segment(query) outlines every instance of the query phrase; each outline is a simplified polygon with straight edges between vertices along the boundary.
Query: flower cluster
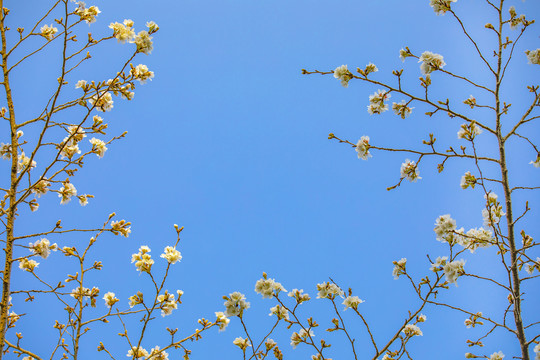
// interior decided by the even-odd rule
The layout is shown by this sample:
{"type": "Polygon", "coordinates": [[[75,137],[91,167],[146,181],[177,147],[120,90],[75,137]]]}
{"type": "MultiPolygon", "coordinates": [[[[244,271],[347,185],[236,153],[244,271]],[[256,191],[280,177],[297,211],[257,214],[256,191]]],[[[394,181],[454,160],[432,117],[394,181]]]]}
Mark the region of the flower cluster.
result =
{"type": "Polygon", "coordinates": [[[293,348],[297,348],[295,347],[302,342],[305,342],[308,337],[312,337],[315,336],[313,331],[312,330],[306,331],[305,329],[301,329],[297,334],[297,332],[293,332],[291,336],[291,343],[290,343],[293,348]]]}
{"type": "Polygon", "coordinates": [[[113,31],[113,35],[119,42],[124,43],[128,41],[132,41],[135,37],[135,32],[133,28],[134,24],[132,20],[125,19],[122,24],[117,22],[109,24],[109,26],[113,31]]]}
{"type": "Polygon", "coordinates": [[[367,77],[370,73],[377,72],[378,70],[377,66],[374,64],[370,62],[370,63],[366,65],[365,69],[363,70],[359,68],[357,70],[359,73],[367,77]]]}
{"type": "Polygon", "coordinates": [[[115,297],[115,293],[111,292],[107,292],[104,296],[103,298],[107,307],[111,309],[113,305],[119,301],[119,299],[115,297]]]}
{"type": "Polygon", "coordinates": [[[400,170],[400,172],[401,178],[405,178],[410,181],[412,182],[416,182],[417,180],[422,179],[419,175],[419,172],[415,163],[415,162],[408,159],[406,159],[404,163],[402,163],[400,170]]]}
{"type": "Polygon", "coordinates": [[[75,154],[80,154],[81,152],[77,144],[86,136],[84,130],[79,126],[73,125],[68,128],[68,136],[64,138],[60,145],[61,149],[61,153],[62,159],[66,157],[71,160],[75,154]]]}
{"type": "Polygon", "coordinates": [[[74,185],[66,180],[66,182],[64,182],[62,187],[58,190],[58,195],[61,199],[61,204],[66,204],[72,199],[70,198],[77,195],[77,190],[74,185]]]}
{"type": "Polygon", "coordinates": [[[528,50],[524,51],[526,55],[530,64],[535,64],[540,65],[540,48],[532,51],[528,50]]]}
{"type": "Polygon", "coordinates": [[[127,238],[131,232],[131,226],[130,228],[131,223],[124,220],[119,220],[121,221],[112,221],[111,224],[111,232],[116,235],[121,235],[127,238]]]}
{"type": "Polygon", "coordinates": [[[174,264],[182,259],[181,253],[177,250],[176,249],[175,247],[168,246],[164,249],[164,253],[159,257],[166,259],[167,260],[169,264],[174,264]]]}
{"type": "Polygon", "coordinates": [[[447,255],[442,257],[437,257],[436,261],[431,265],[430,270],[434,272],[438,272],[438,271],[442,270],[448,259],[447,255]]]}
{"type": "Polygon", "coordinates": [[[19,261],[19,267],[21,270],[25,270],[29,272],[33,272],[35,268],[40,264],[35,261],[31,259],[23,258],[20,260],[19,261]]]}
{"type": "Polygon", "coordinates": [[[223,312],[215,312],[216,318],[216,323],[220,330],[221,331],[225,330],[230,321],[227,317],[223,312]]]}
{"type": "Polygon", "coordinates": [[[469,95],[471,96],[462,102],[470,107],[472,109],[477,105],[475,97],[473,95],[469,95]]]}
{"type": "Polygon", "coordinates": [[[0,143],[0,155],[2,158],[2,159],[6,160],[11,158],[11,148],[12,150],[11,144],[0,143]]]}
{"type": "Polygon", "coordinates": [[[536,160],[530,162],[529,164],[532,164],[534,167],[539,168],[540,168],[540,152],[537,156],[536,160]]]}
{"type": "Polygon", "coordinates": [[[45,259],[50,255],[51,250],[55,252],[58,248],[57,244],[55,243],[51,245],[49,240],[45,238],[41,238],[43,239],[38,240],[32,244],[32,243],[29,244],[30,248],[30,252],[31,251],[36,255],[38,255],[45,259]]]}
{"type": "Polygon", "coordinates": [[[498,224],[502,216],[507,215],[502,209],[502,205],[498,202],[498,197],[495,193],[491,192],[483,196],[486,200],[486,208],[482,210],[482,214],[484,221],[484,226],[489,227],[498,224]]]}
{"type": "Polygon", "coordinates": [[[141,246],[138,253],[132,255],[132,258],[131,263],[135,262],[135,265],[138,271],[150,273],[152,265],[154,264],[154,261],[149,253],[152,250],[147,246],[141,246]]]}
{"type": "Polygon", "coordinates": [[[95,298],[99,295],[99,291],[101,291],[96,287],[91,288],[93,289],[86,288],[82,286],[80,286],[74,289],[73,289],[70,295],[71,296],[76,299],[82,301],[86,298],[90,298],[92,301],[93,304],[95,298]]]}
{"type": "Polygon", "coordinates": [[[91,106],[95,107],[97,111],[105,112],[107,111],[111,111],[114,106],[113,105],[112,95],[108,92],[104,92],[100,94],[98,93],[91,97],[88,101],[89,102],[91,106]]]}
{"type": "Polygon", "coordinates": [[[274,295],[274,290],[276,295],[281,291],[286,291],[281,283],[277,282],[273,279],[267,279],[265,274],[263,274],[263,279],[259,279],[256,283],[255,287],[255,291],[263,296],[263,298],[272,298],[274,295]]]}
{"type": "Polygon", "coordinates": [[[167,292],[166,290],[165,293],[160,295],[157,298],[158,303],[159,301],[159,306],[162,311],[161,314],[164,317],[171,314],[173,310],[177,309],[177,301],[174,295],[167,292]]]}
{"type": "Polygon", "coordinates": [[[453,2],[455,2],[458,0],[430,0],[430,5],[434,10],[437,15],[440,15],[445,13],[451,9],[449,5],[453,2]]]}
{"type": "Polygon", "coordinates": [[[502,359],[506,356],[501,352],[503,351],[499,351],[499,352],[494,353],[490,355],[489,360],[504,360],[502,359]]]}
{"type": "Polygon", "coordinates": [[[393,261],[394,266],[393,271],[393,273],[394,279],[398,279],[400,275],[402,275],[406,273],[406,264],[407,260],[406,258],[402,258],[398,261],[393,261]]]}
{"type": "Polygon", "coordinates": [[[386,100],[388,100],[391,96],[390,92],[378,89],[378,91],[373,94],[369,96],[369,100],[370,104],[367,106],[367,110],[370,115],[376,114],[380,114],[388,110],[389,106],[383,102],[386,100]]]}
{"type": "Polygon", "coordinates": [[[359,304],[364,302],[364,300],[362,300],[357,296],[347,296],[343,302],[341,303],[345,306],[344,310],[347,310],[348,308],[352,308],[355,310],[356,310],[359,304]]]}
{"type": "Polygon", "coordinates": [[[47,188],[51,186],[51,185],[47,178],[44,178],[35,183],[31,190],[34,194],[38,197],[47,193],[49,189],[47,188]]]}
{"type": "Polygon", "coordinates": [[[454,232],[456,229],[456,221],[451,218],[449,214],[444,215],[440,216],[436,219],[434,231],[436,234],[436,238],[438,241],[451,243],[452,245],[455,241],[455,236],[454,232]]]}
{"type": "Polygon", "coordinates": [[[92,149],[91,151],[96,154],[99,158],[103,158],[103,157],[105,153],[108,148],[106,147],[106,143],[103,141],[94,137],[93,138],[89,140],[92,145],[92,149]]]}
{"type": "Polygon", "coordinates": [[[245,301],[245,295],[238,292],[234,292],[230,294],[229,293],[229,297],[224,296],[225,300],[224,305],[226,308],[225,314],[227,317],[234,316],[241,316],[244,310],[250,308],[250,303],[245,301]]]}
{"type": "Polygon", "coordinates": [[[523,15],[517,16],[516,10],[514,6],[510,6],[509,11],[511,18],[509,22],[511,30],[515,30],[521,24],[526,24],[525,15],[523,15]]]}
{"type": "Polygon", "coordinates": [[[309,295],[307,293],[303,293],[303,289],[297,290],[299,289],[293,289],[292,291],[288,293],[288,296],[291,297],[295,298],[296,302],[299,304],[300,304],[311,299],[309,295]]]}
{"type": "Polygon", "coordinates": [[[426,50],[419,58],[419,62],[423,62],[420,66],[421,72],[425,75],[427,75],[434,71],[442,69],[446,64],[443,59],[443,55],[433,53],[426,50]]]}
{"type": "Polygon", "coordinates": [[[472,254],[479,247],[487,247],[492,246],[494,242],[493,233],[489,230],[487,230],[482,227],[478,228],[470,229],[466,234],[459,236],[459,244],[463,246],[464,248],[469,249],[472,254]]]}
{"type": "Polygon", "coordinates": [[[400,53],[399,58],[400,58],[403,63],[407,57],[410,57],[414,55],[410,52],[410,51],[408,47],[405,49],[400,49],[400,53]]]}
{"type": "Polygon", "coordinates": [[[370,140],[369,136],[362,136],[358,141],[356,145],[355,149],[358,154],[358,158],[364,160],[366,160],[372,156],[369,151],[370,146],[369,141],[370,140]]]}
{"type": "Polygon", "coordinates": [[[275,307],[270,308],[270,311],[269,316],[275,315],[277,316],[279,320],[284,319],[289,320],[289,313],[287,309],[282,306],[278,304],[279,305],[273,306],[275,307]]]}
{"type": "Polygon", "coordinates": [[[478,135],[482,133],[482,130],[478,127],[474,121],[468,124],[466,123],[461,125],[459,130],[457,134],[458,139],[463,139],[471,141],[478,135]]]}
{"type": "Polygon", "coordinates": [[[97,6],[91,6],[87,9],[85,3],[81,1],[77,2],[78,7],[75,9],[74,13],[79,16],[81,21],[86,21],[87,25],[95,22],[96,20],[96,16],[101,12],[97,6]]]}
{"type": "Polygon", "coordinates": [[[423,336],[423,334],[419,327],[417,325],[411,324],[407,324],[402,331],[407,337],[418,336],[423,336]]]}
{"type": "Polygon", "coordinates": [[[469,318],[465,319],[464,323],[467,328],[475,327],[477,325],[483,325],[484,323],[480,320],[483,315],[483,313],[481,312],[477,312],[476,314],[472,314],[469,318]]]}
{"type": "Polygon", "coordinates": [[[32,169],[36,167],[37,165],[36,161],[32,160],[30,162],[30,158],[25,155],[24,151],[22,151],[18,156],[17,170],[18,174],[27,168],[32,169]]]}
{"type": "Polygon", "coordinates": [[[444,274],[448,283],[456,283],[457,278],[463,274],[465,273],[464,270],[465,260],[456,260],[445,264],[443,268],[444,274]]]}
{"type": "Polygon", "coordinates": [[[249,347],[252,346],[248,338],[245,339],[241,337],[237,337],[233,342],[233,344],[237,346],[244,351],[249,347]]]}
{"type": "Polygon", "coordinates": [[[132,357],[135,359],[141,358],[145,358],[149,355],[148,351],[143,348],[139,346],[132,346],[132,348],[128,351],[127,356],[128,357],[132,357]]]}
{"type": "Polygon", "coordinates": [[[40,28],[41,35],[49,41],[53,40],[55,34],[57,33],[58,29],[52,25],[44,25],[44,26],[40,28]]]}
{"type": "Polygon", "coordinates": [[[352,73],[349,71],[347,65],[341,65],[334,70],[334,78],[339,79],[341,82],[342,86],[347,88],[348,87],[348,83],[353,77],[352,73]]]}
{"type": "Polygon", "coordinates": [[[336,284],[328,282],[324,282],[326,283],[317,284],[317,288],[318,294],[317,298],[324,298],[333,299],[337,296],[339,296],[343,297],[344,293],[343,290],[339,288],[336,284]]]}
{"type": "Polygon", "coordinates": [[[462,177],[460,183],[460,187],[463,189],[467,189],[469,186],[474,189],[475,186],[477,182],[477,178],[468,171],[462,177]]]}
{"type": "Polygon", "coordinates": [[[406,102],[407,101],[403,100],[399,103],[394,102],[392,105],[392,108],[395,114],[398,115],[403,119],[404,119],[409,116],[414,108],[410,107],[408,107],[406,102]]]}
{"type": "Polygon", "coordinates": [[[150,71],[149,70],[147,66],[142,64],[140,64],[135,67],[131,67],[130,73],[133,77],[133,79],[137,80],[142,84],[146,83],[147,80],[151,80],[154,76],[154,72],[150,71]]]}

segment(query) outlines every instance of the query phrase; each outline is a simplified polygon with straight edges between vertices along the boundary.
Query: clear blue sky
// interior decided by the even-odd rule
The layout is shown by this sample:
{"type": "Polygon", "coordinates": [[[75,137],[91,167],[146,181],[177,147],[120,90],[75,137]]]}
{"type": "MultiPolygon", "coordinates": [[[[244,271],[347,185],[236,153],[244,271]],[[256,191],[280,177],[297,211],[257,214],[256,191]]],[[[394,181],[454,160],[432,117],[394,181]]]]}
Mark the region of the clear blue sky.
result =
{"type": "MultiPolygon", "coordinates": [[[[179,328],[182,335],[196,328],[198,317],[214,318],[214,311],[224,311],[222,296],[237,290],[245,293],[252,307],[244,316],[258,338],[273,324],[267,311],[275,302],[263,299],[252,290],[264,270],[288,289],[302,288],[315,298],[315,285],[331,278],[366,301],[361,308],[381,341],[394,332],[417,301],[404,279],[392,280],[392,261],[405,257],[417,279],[428,273],[429,263],[424,255],[445,256],[446,247],[436,241],[433,226],[436,216],[449,213],[466,229],[482,226],[482,192],[459,189],[460,177],[474,165],[449,161],[443,174],[436,173],[437,160],[426,160],[420,168],[421,181],[387,192],[385,188],[399,181],[399,167],[407,156],[374,152],[369,162],[358,160],[353,149],[326,138],[330,132],[354,142],[366,134],[377,145],[422,148],[421,141],[432,131],[443,144],[460,147],[455,135],[461,122],[442,116],[426,117],[420,104],[405,121],[390,113],[370,117],[367,112],[368,96],[379,88],[352,81],[346,90],[331,76],[301,75],[301,68],[329,71],[345,63],[352,70],[372,62],[378,66],[377,80],[392,81],[391,70],[404,68],[408,84],[419,92],[416,79],[421,75],[415,59],[400,62],[399,49],[408,45],[416,55],[429,50],[443,55],[448,69],[485,83],[491,82],[451,14],[436,16],[427,1],[267,0],[95,1],[101,12],[96,23],[81,33],[109,34],[108,23],[132,18],[138,30],[150,19],[160,26],[151,56],[139,55],[133,64],[146,64],[155,74],[153,81],[136,88],[134,101],[115,99],[113,112],[102,114],[113,136],[127,130],[128,138],[110,145],[104,159],[89,158],[84,169],[72,180],[80,192],[96,196],[82,209],[75,201],[62,207],[54,193],[41,200],[38,213],[21,212],[19,232],[48,228],[62,217],[64,227],[100,225],[112,211],[133,223],[130,239],[104,235],[95,250],[105,269],[94,278],[103,293],[114,290],[125,309],[129,295],[150,285],[144,274],[139,276],[130,260],[140,245],[149,245],[156,261],[155,270],[164,269],[158,255],[175,240],[174,223],[185,227],[179,249],[185,258],[173,267],[167,290],[183,289],[185,302],[171,316],[158,320],[143,345],[148,350],[168,338],[164,327],[179,328]]],[[[459,359],[469,350],[464,341],[480,334],[463,326],[464,315],[428,307],[423,337],[412,340],[411,349],[422,359],[459,359]]],[[[35,58],[12,75],[19,120],[39,113],[58,74],[58,54],[53,51],[35,58]]],[[[518,116],[529,96],[525,86],[539,80],[538,66],[528,65],[523,50],[540,48],[538,25],[533,25],[517,49],[503,93],[513,105],[509,118],[518,116]]],[[[52,347],[46,334],[52,329],[56,313],[49,310],[52,298],[37,299],[33,304],[22,304],[18,313],[28,312],[42,321],[37,327],[28,315],[18,325],[38,353],[52,347]]],[[[112,43],[92,53],[93,58],[71,80],[105,80],[112,77],[134,45],[112,43]]],[[[213,331],[198,344],[190,344],[194,360],[242,356],[231,340],[242,335],[240,323],[234,319],[224,334],[213,331]]],[[[457,301],[485,314],[505,306],[506,294],[482,288],[466,278],[450,291],[457,301]]],[[[493,49],[495,39],[483,26],[491,15],[482,1],[459,1],[454,5],[483,49],[493,49]]],[[[527,164],[536,157],[531,149],[517,144],[510,153],[514,183],[538,185],[538,170],[527,164]]],[[[117,320],[88,334],[85,350],[93,360],[98,335],[105,334],[104,343],[122,359],[129,348],[116,334],[122,330],[117,320]]],[[[29,26],[48,2],[35,1],[8,1],[10,27],[29,26]]],[[[472,94],[481,99],[482,95],[434,73],[434,94],[460,102],[472,94]]],[[[494,249],[466,257],[466,268],[488,275],[502,274],[493,261],[494,249]]],[[[528,199],[530,208],[528,233],[537,238],[539,195],[530,193],[516,197],[516,210],[528,199]]],[[[39,272],[61,281],[67,260],[57,252],[39,266],[39,272]]],[[[304,315],[313,315],[321,323],[316,340],[329,325],[329,305],[318,300],[305,306],[304,315]]],[[[288,359],[305,358],[314,352],[288,346],[291,331],[282,327],[276,337],[288,359]]],[[[502,350],[509,360],[519,349],[505,336],[486,341],[485,355],[502,350]]],[[[365,333],[347,312],[347,320],[356,331],[361,357],[373,356],[365,333]]],[[[531,17],[540,13],[538,0],[507,2],[531,17]]],[[[335,359],[351,358],[350,349],[337,340],[329,355],[335,359]]],[[[86,241],[86,237],[68,236],[49,239],[65,247],[86,241]]],[[[30,275],[16,269],[14,287],[25,285],[30,275]]],[[[525,307],[538,303],[538,288],[529,290],[525,307]]],[[[493,149],[493,141],[486,138],[479,146],[493,149]]],[[[538,127],[530,127],[531,135],[538,135],[538,127]]],[[[393,94],[392,102],[403,99],[393,94]]],[[[100,297],[99,310],[105,311],[100,297]]]]}

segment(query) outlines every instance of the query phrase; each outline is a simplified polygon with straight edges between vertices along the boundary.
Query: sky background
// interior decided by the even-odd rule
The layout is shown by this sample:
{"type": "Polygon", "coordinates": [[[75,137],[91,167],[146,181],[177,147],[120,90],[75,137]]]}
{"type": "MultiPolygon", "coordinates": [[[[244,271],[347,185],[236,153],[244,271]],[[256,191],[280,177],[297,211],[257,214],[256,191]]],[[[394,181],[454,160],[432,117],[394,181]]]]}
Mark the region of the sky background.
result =
{"type": "MultiPolygon", "coordinates": [[[[222,296],[240,290],[252,304],[244,318],[258,339],[274,324],[267,310],[276,304],[253,292],[263,270],[289,290],[300,288],[316,298],[316,284],[332,279],[366,301],[360,308],[371,323],[377,339],[382,342],[399,328],[408,311],[419,304],[405,280],[392,280],[392,261],[407,257],[407,267],[417,280],[430,272],[427,257],[447,255],[447,247],[435,240],[433,225],[437,216],[450,213],[464,229],[482,226],[483,192],[458,187],[462,173],[474,170],[472,162],[448,161],[442,175],[436,172],[437,159],[424,159],[419,170],[423,179],[389,192],[385,190],[399,181],[399,167],[408,155],[375,152],[369,161],[359,160],[353,148],[327,139],[329,132],[355,143],[362,135],[370,135],[372,145],[421,149],[430,132],[435,134],[442,149],[467,145],[455,137],[461,122],[439,114],[430,118],[423,115],[428,109],[417,103],[412,115],[404,120],[389,112],[377,117],[367,114],[368,96],[380,88],[352,80],[346,90],[333,76],[301,75],[301,69],[328,71],[346,63],[352,71],[373,61],[379,68],[376,80],[393,81],[392,70],[405,68],[404,83],[418,95],[419,65],[414,58],[401,63],[398,51],[407,45],[417,56],[427,50],[444,55],[447,69],[489,85],[493,83],[452,15],[436,16],[428,1],[266,0],[90,1],[102,11],[96,24],[79,26],[81,40],[89,30],[97,37],[111,34],[108,23],[132,19],[138,32],[151,19],[160,26],[151,56],[139,55],[132,64],[146,64],[155,74],[154,80],[136,88],[134,101],[115,99],[113,112],[100,114],[109,125],[107,139],[128,130],[128,137],[110,145],[103,159],[91,156],[72,181],[80,192],[96,196],[83,208],[75,201],[61,207],[55,193],[41,198],[39,212],[22,211],[17,224],[19,234],[50,228],[61,217],[64,227],[95,227],[103,223],[112,211],[133,224],[129,239],[107,235],[99,239],[92,256],[102,261],[105,269],[91,277],[88,286],[115,292],[123,310],[136,290],[150,290],[147,276],[137,273],[130,257],[142,245],[148,245],[156,262],[153,269],[158,274],[163,270],[162,249],[175,241],[174,223],[185,227],[179,246],[184,259],[173,267],[166,288],[184,290],[183,304],[170,317],[158,317],[142,345],[147,349],[167,345],[166,325],[186,335],[198,327],[197,318],[214,319],[214,311],[224,311],[222,296]]],[[[420,359],[455,359],[470,351],[464,341],[480,335],[480,330],[464,328],[464,315],[428,306],[423,312],[429,320],[421,326],[424,336],[410,341],[410,350],[420,359]]],[[[31,118],[42,110],[59,74],[59,41],[11,73],[18,120],[31,118]]],[[[538,65],[528,65],[523,51],[540,47],[536,23],[517,47],[502,94],[512,106],[506,121],[510,124],[528,106],[530,95],[525,86],[538,83],[538,65]]],[[[28,304],[16,299],[14,311],[29,314],[16,325],[33,351],[44,354],[54,346],[48,336],[55,319],[66,321],[53,298],[43,296],[28,304]]],[[[507,294],[462,277],[445,298],[500,320],[507,294]]],[[[105,80],[112,77],[132,52],[135,45],[110,42],[92,52],[93,58],[67,80],[74,86],[78,80],[105,80]]],[[[187,345],[193,352],[192,359],[237,358],[242,354],[232,343],[235,337],[244,335],[237,319],[222,333],[212,330],[200,342],[187,345]]],[[[480,1],[459,1],[453,6],[487,55],[494,49],[495,38],[484,26],[495,15],[480,1]]],[[[470,110],[461,102],[472,94],[481,102],[487,96],[439,73],[433,73],[432,95],[443,100],[449,97],[459,110],[488,123],[487,112],[470,110]]],[[[93,359],[100,340],[121,360],[130,348],[118,335],[121,324],[116,320],[94,327],[86,337],[82,358],[93,359]]],[[[532,149],[516,141],[508,143],[512,185],[538,186],[538,170],[527,164],[537,156],[532,149]]],[[[9,26],[29,28],[51,2],[35,1],[7,1],[9,26]]],[[[74,263],[56,252],[39,264],[38,272],[55,284],[76,271],[74,263]]],[[[467,271],[477,271],[488,276],[503,276],[492,249],[480,250],[473,256],[464,253],[467,271]]],[[[330,325],[330,304],[319,299],[301,306],[304,319],[312,315],[322,326],[314,331],[318,340],[330,325]]],[[[532,209],[522,226],[537,239],[539,195],[529,192],[515,195],[515,210],[520,213],[526,199],[532,209]]],[[[485,356],[501,350],[510,358],[519,354],[514,340],[496,333],[478,353],[485,356]]],[[[281,325],[275,338],[288,359],[307,358],[314,352],[300,345],[295,351],[288,345],[291,332],[281,325]]],[[[365,331],[350,311],[345,314],[357,340],[360,359],[373,356],[365,331]]],[[[352,358],[351,349],[331,333],[323,337],[334,344],[327,355],[335,359],[352,358]]],[[[506,1],[530,17],[540,12],[539,2],[506,1]]],[[[477,141],[482,153],[496,156],[494,139],[483,133],[477,141]]],[[[61,246],[76,246],[88,240],[87,236],[48,237],[61,246]]],[[[526,290],[525,309],[533,313],[538,304],[538,285],[526,290]]],[[[14,288],[32,286],[30,274],[14,269],[14,288]]],[[[15,58],[45,41],[36,37],[15,58]]],[[[58,117],[75,122],[81,112],[74,111],[58,117]]],[[[525,132],[534,138],[538,133],[538,126],[530,125],[525,132]]],[[[107,311],[100,296],[97,314],[107,311]]],[[[406,98],[393,94],[390,104],[406,98]]],[[[24,132],[29,140],[34,133],[32,129],[24,132]]],[[[81,95],[75,90],[66,97],[81,95]]],[[[53,16],[42,23],[52,24],[53,16]]]]}

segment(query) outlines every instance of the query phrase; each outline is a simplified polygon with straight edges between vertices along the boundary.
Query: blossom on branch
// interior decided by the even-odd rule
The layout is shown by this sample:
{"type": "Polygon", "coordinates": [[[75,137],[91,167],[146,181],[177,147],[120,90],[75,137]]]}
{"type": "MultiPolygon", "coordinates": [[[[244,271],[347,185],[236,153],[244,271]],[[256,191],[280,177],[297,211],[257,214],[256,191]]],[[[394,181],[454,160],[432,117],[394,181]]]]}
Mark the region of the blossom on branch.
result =
{"type": "Polygon", "coordinates": [[[530,64],[535,64],[540,65],[540,48],[533,51],[528,50],[524,52],[527,56],[529,65],[530,64]]]}
{"type": "Polygon", "coordinates": [[[358,142],[357,143],[355,149],[358,154],[358,158],[364,160],[366,160],[372,156],[369,151],[370,146],[369,141],[370,140],[369,136],[362,136],[358,142]]]}
{"type": "Polygon", "coordinates": [[[419,175],[419,172],[415,163],[415,162],[408,159],[406,159],[404,163],[402,163],[400,171],[401,177],[401,178],[405,178],[408,180],[412,182],[416,182],[417,180],[422,179],[419,175]]]}
{"type": "Polygon", "coordinates": [[[65,204],[69,202],[72,199],[70,198],[77,195],[77,190],[73,184],[68,182],[64,182],[63,186],[59,189],[58,194],[58,195],[61,199],[61,204],[65,204]]]}
{"type": "Polygon", "coordinates": [[[457,278],[463,274],[464,274],[464,270],[465,260],[455,260],[444,265],[443,270],[444,270],[444,274],[448,283],[456,283],[457,278]]]}
{"type": "Polygon", "coordinates": [[[367,106],[367,110],[370,115],[376,114],[380,114],[388,110],[388,105],[383,102],[391,97],[390,91],[379,90],[373,94],[369,96],[369,100],[370,104],[367,106]]]}
{"type": "Polygon", "coordinates": [[[355,310],[357,309],[358,305],[364,302],[364,300],[362,300],[357,296],[349,296],[341,303],[345,306],[344,310],[347,310],[348,308],[352,308],[355,310]]]}
{"type": "Polygon", "coordinates": [[[437,15],[441,15],[445,13],[451,9],[449,5],[453,2],[455,2],[458,0],[430,0],[430,5],[434,10],[437,15]]]}
{"type": "Polygon", "coordinates": [[[393,103],[392,108],[395,114],[400,116],[403,120],[404,119],[409,116],[414,108],[408,107],[404,99],[399,103],[393,103]]]}
{"type": "Polygon", "coordinates": [[[245,295],[238,292],[234,292],[230,294],[229,293],[229,297],[224,296],[225,301],[224,304],[226,308],[225,315],[229,317],[232,316],[241,316],[244,310],[250,308],[250,303],[245,301],[245,295]]]}
{"type": "Polygon", "coordinates": [[[55,34],[57,33],[58,29],[52,25],[44,25],[44,26],[40,28],[41,35],[49,41],[53,40],[55,34]]]}
{"type": "Polygon", "coordinates": [[[342,82],[341,83],[342,86],[347,88],[348,87],[348,83],[353,77],[352,73],[349,71],[347,65],[342,65],[338,67],[333,71],[334,75],[334,78],[338,79],[342,82]]]}
{"type": "Polygon", "coordinates": [[[443,59],[443,55],[433,53],[426,50],[420,57],[418,62],[422,62],[420,67],[421,71],[424,75],[427,75],[434,71],[442,69],[446,64],[443,59]]]}
{"type": "Polygon", "coordinates": [[[113,29],[113,35],[119,42],[124,43],[127,41],[132,41],[135,37],[135,32],[133,28],[133,21],[126,19],[122,24],[117,22],[109,24],[109,28],[113,29]]]}
{"type": "Polygon", "coordinates": [[[406,264],[407,260],[406,258],[402,258],[398,261],[393,261],[394,266],[393,273],[394,279],[398,279],[400,275],[402,275],[406,273],[406,264]]]}

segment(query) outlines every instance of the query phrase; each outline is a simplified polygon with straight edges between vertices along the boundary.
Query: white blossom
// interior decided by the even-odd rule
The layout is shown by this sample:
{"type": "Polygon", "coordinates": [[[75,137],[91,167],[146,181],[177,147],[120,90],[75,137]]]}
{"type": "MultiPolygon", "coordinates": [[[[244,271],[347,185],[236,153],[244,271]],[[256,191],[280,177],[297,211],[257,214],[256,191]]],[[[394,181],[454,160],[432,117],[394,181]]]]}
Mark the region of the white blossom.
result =
{"type": "Polygon", "coordinates": [[[364,302],[364,300],[362,300],[357,296],[347,296],[343,302],[341,303],[345,306],[344,310],[347,310],[348,308],[352,308],[356,310],[359,304],[364,302]]]}
{"type": "Polygon", "coordinates": [[[159,257],[166,259],[170,264],[174,264],[182,259],[181,253],[173,247],[169,246],[168,246],[164,249],[164,253],[159,257]]]}
{"type": "Polygon", "coordinates": [[[55,252],[58,248],[57,244],[55,243],[51,245],[49,240],[45,238],[41,238],[43,239],[38,240],[32,244],[31,242],[29,245],[30,249],[28,249],[34,253],[32,254],[38,255],[45,259],[50,255],[51,250],[55,252]]]}
{"type": "Polygon", "coordinates": [[[416,336],[423,336],[423,334],[419,327],[413,324],[407,324],[403,330],[402,331],[405,335],[409,337],[416,336]]]}
{"type": "Polygon", "coordinates": [[[53,40],[54,36],[58,31],[58,29],[52,25],[45,25],[40,28],[41,35],[49,41],[53,40]]]}
{"type": "Polygon", "coordinates": [[[437,15],[441,15],[445,13],[450,10],[450,4],[457,1],[458,0],[430,0],[430,5],[434,10],[437,15]]]}
{"type": "Polygon", "coordinates": [[[96,110],[103,112],[110,111],[114,107],[113,104],[112,95],[108,92],[106,92],[99,95],[97,94],[91,97],[88,101],[90,105],[95,106],[96,110]]]}
{"type": "Polygon", "coordinates": [[[403,120],[404,119],[409,116],[414,108],[410,107],[408,107],[405,100],[403,100],[399,103],[394,102],[392,105],[392,108],[395,114],[400,116],[403,120]]]}
{"type": "Polygon", "coordinates": [[[286,291],[282,285],[280,284],[282,283],[277,282],[273,279],[266,279],[262,278],[264,279],[259,279],[256,283],[255,287],[255,291],[263,296],[263,298],[272,298],[274,295],[274,291],[275,291],[277,295],[280,291],[286,291]]]}
{"type": "Polygon", "coordinates": [[[358,154],[358,158],[363,160],[367,160],[368,158],[372,157],[371,153],[369,151],[370,146],[369,141],[370,140],[369,136],[362,136],[358,141],[356,145],[355,149],[358,154]]]}
{"type": "Polygon", "coordinates": [[[398,279],[400,275],[401,275],[405,274],[406,268],[406,264],[407,260],[406,258],[402,258],[398,261],[393,261],[394,266],[393,273],[394,279],[398,279]]]}
{"type": "Polygon", "coordinates": [[[282,306],[278,304],[279,305],[273,306],[275,307],[270,308],[270,311],[269,316],[276,315],[281,321],[281,319],[285,319],[288,320],[289,318],[289,313],[287,309],[282,306]]]}
{"type": "Polygon", "coordinates": [[[318,295],[317,298],[327,298],[332,299],[336,297],[336,296],[340,296],[343,297],[344,293],[336,284],[328,282],[324,282],[326,283],[317,284],[318,295]]]}
{"type": "Polygon", "coordinates": [[[457,278],[463,274],[464,274],[464,270],[465,260],[455,260],[444,265],[443,269],[446,280],[449,283],[456,283],[457,278]]]}
{"type": "Polygon", "coordinates": [[[150,273],[152,265],[154,264],[154,261],[149,253],[151,251],[149,247],[147,246],[141,246],[138,253],[132,255],[132,258],[131,263],[135,262],[135,265],[138,271],[150,273]]]}
{"type": "Polygon", "coordinates": [[[118,42],[124,43],[127,41],[132,41],[135,37],[135,32],[133,28],[133,21],[125,19],[122,25],[117,22],[109,24],[109,28],[113,29],[113,37],[117,38],[118,42]]]}
{"type": "Polygon", "coordinates": [[[347,65],[341,65],[334,70],[334,78],[339,79],[341,82],[342,86],[347,88],[348,87],[348,83],[353,77],[352,73],[349,71],[347,65]]]}
{"type": "Polygon", "coordinates": [[[419,172],[415,163],[415,162],[408,159],[406,159],[404,163],[402,163],[400,170],[401,177],[406,179],[412,182],[416,182],[417,180],[422,179],[419,175],[419,172]]]}
{"type": "Polygon", "coordinates": [[[419,62],[422,62],[421,67],[420,65],[421,72],[425,75],[429,74],[434,71],[442,69],[446,64],[443,59],[443,55],[433,53],[426,50],[419,58],[419,62]]]}
{"type": "Polygon", "coordinates": [[[227,317],[241,315],[246,308],[247,310],[250,306],[250,303],[245,301],[245,295],[238,292],[234,292],[230,294],[229,293],[229,297],[224,297],[227,299],[224,303],[226,309],[225,314],[227,317]]]}
{"type": "Polygon", "coordinates": [[[61,199],[61,204],[65,204],[69,202],[72,199],[70,198],[77,195],[77,190],[73,184],[68,182],[65,182],[63,186],[59,189],[58,195],[61,199]]]}
{"type": "Polygon", "coordinates": [[[19,267],[21,270],[25,270],[29,272],[31,272],[40,264],[35,261],[31,259],[23,258],[20,260],[19,261],[19,267]]]}
{"type": "Polygon", "coordinates": [[[501,360],[506,356],[501,352],[503,351],[501,351],[491,354],[489,360],[501,360]]]}
{"type": "Polygon", "coordinates": [[[115,297],[115,293],[111,292],[107,292],[104,296],[103,298],[107,307],[110,308],[117,302],[119,301],[119,299],[115,297]]]}
{"type": "Polygon", "coordinates": [[[218,326],[220,331],[222,331],[226,328],[230,321],[230,319],[222,312],[215,312],[216,318],[216,323],[218,326]]]}
{"type": "Polygon", "coordinates": [[[149,55],[153,49],[152,37],[151,37],[147,31],[140,31],[135,38],[133,42],[135,43],[137,47],[137,51],[143,53],[147,55],[149,55]]]}
{"type": "Polygon", "coordinates": [[[526,53],[528,59],[528,63],[531,64],[535,64],[540,65],[540,48],[532,51],[528,50],[524,52],[526,53]]]}

